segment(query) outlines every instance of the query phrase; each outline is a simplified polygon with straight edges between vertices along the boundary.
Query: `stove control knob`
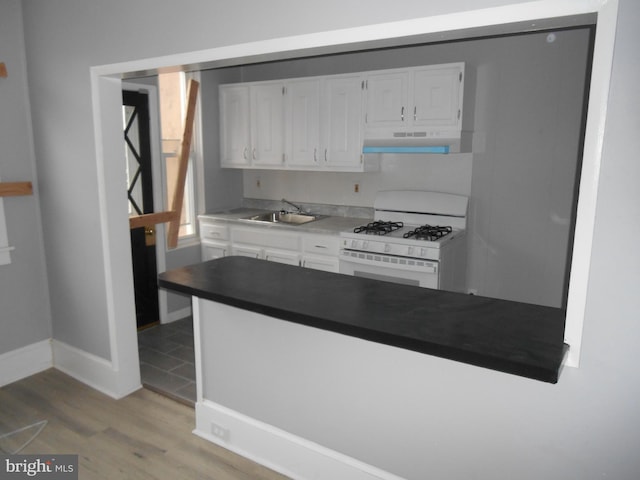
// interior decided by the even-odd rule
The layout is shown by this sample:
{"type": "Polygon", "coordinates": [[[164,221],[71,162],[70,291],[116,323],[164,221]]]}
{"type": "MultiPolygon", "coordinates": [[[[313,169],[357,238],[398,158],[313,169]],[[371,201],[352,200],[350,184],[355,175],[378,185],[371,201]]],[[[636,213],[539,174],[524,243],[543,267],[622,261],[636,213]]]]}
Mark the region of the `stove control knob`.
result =
{"type": "Polygon", "coordinates": [[[356,240],[352,240],[351,243],[351,247],[354,248],[358,248],[358,241],[356,240]]]}
{"type": "Polygon", "coordinates": [[[427,257],[427,249],[425,248],[421,248],[420,251],[420,256],[423,257],[427,257]]]}
{"type": "Polygon", "coordinates": [[[389,253],[391,250],[391,246],[389,244],[385,244],[384,247],[384,251],[385,253],[389,253]]]}
{"type": "Polygon", "coordinates": [[[363,241],[362,246],[363,249],[367,249],[369,245],[369,242],[367,241],[363,241]]]}
{"type": "Polygon", "coordinates": [[[409,246],[408,249],[407,254],[411,256],[412,255],[414,255],[414,248],[413,246],[409,246]]]}

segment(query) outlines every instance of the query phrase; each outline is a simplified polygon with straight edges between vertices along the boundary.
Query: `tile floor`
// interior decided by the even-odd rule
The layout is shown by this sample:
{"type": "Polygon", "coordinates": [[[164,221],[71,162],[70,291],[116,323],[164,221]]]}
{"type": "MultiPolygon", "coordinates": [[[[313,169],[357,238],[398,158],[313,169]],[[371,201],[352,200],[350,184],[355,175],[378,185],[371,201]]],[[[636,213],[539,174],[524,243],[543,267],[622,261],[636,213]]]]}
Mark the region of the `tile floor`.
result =
{"type": "Polygon", "coordinates": [[[143,385],[150,389],[166,395],[191,406],[195,404],[196,397],[193,326],[191,316],[168,324],[157,325],[138,332],[138,339],[141,377],[143,385]]]}

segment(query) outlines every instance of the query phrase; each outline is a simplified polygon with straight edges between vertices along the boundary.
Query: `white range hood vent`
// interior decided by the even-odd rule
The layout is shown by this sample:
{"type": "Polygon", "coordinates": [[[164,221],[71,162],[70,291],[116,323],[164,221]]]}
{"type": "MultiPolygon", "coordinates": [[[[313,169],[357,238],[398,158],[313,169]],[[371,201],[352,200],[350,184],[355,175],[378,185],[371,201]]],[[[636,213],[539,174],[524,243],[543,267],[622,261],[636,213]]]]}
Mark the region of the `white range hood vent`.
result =
{"type": "Polygon", "coordinates": [[[389,153],[412,154],[442,154],[466,152],[471,152],[471,144],[472,132],[418,132],[412,133],[407,133],[397,134],[390,138],[379,138],[365,137],[363,144],[363,153],[389,153]]]}

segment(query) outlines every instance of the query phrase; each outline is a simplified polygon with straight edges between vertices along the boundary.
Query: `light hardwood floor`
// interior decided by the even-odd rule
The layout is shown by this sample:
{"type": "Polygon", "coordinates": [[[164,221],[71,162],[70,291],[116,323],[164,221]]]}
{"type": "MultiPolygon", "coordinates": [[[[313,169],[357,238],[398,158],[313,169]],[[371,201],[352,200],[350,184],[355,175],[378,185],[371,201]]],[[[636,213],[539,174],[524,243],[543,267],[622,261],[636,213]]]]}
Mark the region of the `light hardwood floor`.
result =
{"type": "Polygon", "coordinates": [[[114,400],[54,369],[49,370],[0,388],[0,434],[46,419],[48,423],[36,439],[20,453],[27,454],[79,454],[79,479],[150,479],[281,480],[287,478],[193,435],[194,412],[192,408],[145,389],[141,389],[121,400],[114,400]]]}

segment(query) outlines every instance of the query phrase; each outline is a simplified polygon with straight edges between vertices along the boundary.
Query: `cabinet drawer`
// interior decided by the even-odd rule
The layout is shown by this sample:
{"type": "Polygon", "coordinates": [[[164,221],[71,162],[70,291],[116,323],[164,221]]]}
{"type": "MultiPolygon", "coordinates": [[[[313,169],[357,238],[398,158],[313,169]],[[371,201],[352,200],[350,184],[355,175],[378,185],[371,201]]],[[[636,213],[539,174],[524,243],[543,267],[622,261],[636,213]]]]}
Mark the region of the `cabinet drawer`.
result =
{"type": "Polygon", "coordinates": [[[340,239],[338,236],[324,235],[305,235],[302,240],[303,246],[303,251],[306,253],[311,253],[321,255],[325,255],[338,256],[340,247],[340,239]]]}
{"type": "Polygon", "coordinates": [[[201,223],[200,228],[200,236],[202,240],[226,240],[229,238],[228,231],[228,227],[225,225],[213,224],[201,223]]]}

